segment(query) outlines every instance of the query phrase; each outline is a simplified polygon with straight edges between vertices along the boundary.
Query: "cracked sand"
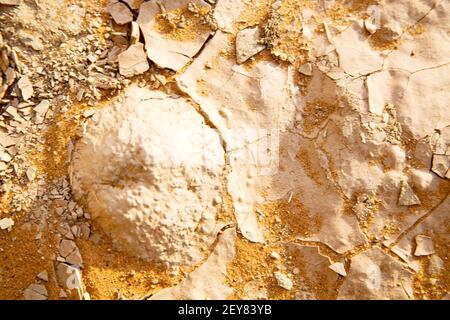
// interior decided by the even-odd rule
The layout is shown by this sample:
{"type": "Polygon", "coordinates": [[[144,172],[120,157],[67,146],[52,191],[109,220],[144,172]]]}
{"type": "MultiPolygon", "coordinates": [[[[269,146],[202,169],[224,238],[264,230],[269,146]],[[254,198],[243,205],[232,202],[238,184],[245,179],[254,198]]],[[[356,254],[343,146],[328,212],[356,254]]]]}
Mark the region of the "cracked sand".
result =
{"type": "Polygon", "coordinates": [[[450,137],[448,37],[450,2],[435,0],[340,0],[320,2],[299,0],[129,1],[74,2],[66,8],[47,0],[34,7],[12,1],[0,1],[0,59],[0,176],[1,180],[0,245],[0,298],[19,299],[441,299],[450,292],[448,244],[448,203],[450,187],[450,137]]]}

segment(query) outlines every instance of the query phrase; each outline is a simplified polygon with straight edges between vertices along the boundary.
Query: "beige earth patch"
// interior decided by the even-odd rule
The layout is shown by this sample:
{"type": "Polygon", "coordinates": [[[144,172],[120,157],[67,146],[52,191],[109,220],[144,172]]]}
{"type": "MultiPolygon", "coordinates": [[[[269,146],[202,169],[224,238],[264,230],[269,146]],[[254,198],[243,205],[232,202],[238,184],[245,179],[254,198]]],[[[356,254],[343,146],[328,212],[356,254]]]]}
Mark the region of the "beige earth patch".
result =
{"type": "Polygon", "coordinates": [[[251,299],[344,300],[367,299],[447,299],[450,291],[449,263],[450,165],[450,74],[449,1],[431,0],[310,1],[302,0],[168,0],[30,1],[0,0],[0,299],[53,300],[124,299],[251,299]]]}

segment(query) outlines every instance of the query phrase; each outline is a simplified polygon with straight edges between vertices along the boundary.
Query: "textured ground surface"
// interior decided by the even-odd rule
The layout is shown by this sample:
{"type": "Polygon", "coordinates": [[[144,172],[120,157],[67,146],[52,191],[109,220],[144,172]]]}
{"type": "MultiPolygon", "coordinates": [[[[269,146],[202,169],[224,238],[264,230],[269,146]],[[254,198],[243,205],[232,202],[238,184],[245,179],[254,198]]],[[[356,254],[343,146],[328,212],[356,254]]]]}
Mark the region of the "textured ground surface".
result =
{"type": "Polygon", "coordinates": [[[0,0],[0,299],[447,299],[449,294],[450,136],[450,1],[446,0],[186,0],[166,1],[0,0]]]}

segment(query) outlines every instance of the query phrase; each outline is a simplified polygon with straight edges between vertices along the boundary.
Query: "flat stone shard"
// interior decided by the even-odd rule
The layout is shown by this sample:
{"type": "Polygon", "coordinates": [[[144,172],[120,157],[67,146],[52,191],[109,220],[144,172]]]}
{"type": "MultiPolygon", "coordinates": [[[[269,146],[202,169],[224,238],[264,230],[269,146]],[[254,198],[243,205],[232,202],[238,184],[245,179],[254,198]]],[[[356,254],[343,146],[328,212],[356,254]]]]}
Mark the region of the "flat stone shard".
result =
{"type": "Polygon", "coordinates": [[[81,275],[80,270],[77,268],[69,265],[65,263],[58,263],[55,270],[56,274],[56,278],[58,283],[62,288],[63,292],[62,296],[67,298],[66,290],[68,292],[73,291],[78,297],[81,300],[85,294],[83,287],[81,275]]]}
{"type": "Polygon", "coordinates": [[[50,102],[47,100],[42,100],[38,105],[34,107],[34,110],[38,119],[40,123],[43,119],[44,119],[50,107],[50,102]]]}
{"type": "Polygon", "coordinates": [[[116,3],[109,4],[106,8],[107,12],[111,15],[113,19],[117,24],[121,25],[129,23],[134,20],[133,19],[133,14],[125,4],[118,2],[114,2],[116,3]]]}
{"type": "Polygon", "coordinates": [[[3,133],[0,133],[0,145],[5,148],[7,148],[15,145],[16,143],[16,139],[14,139],[11,137],[3,133]]]}
{"type": "Polygon", "coordinates": [[[397,299],[399,300],[412,299],[415,297],[409,295],[413,292],[412,286],[413,284],[413,274],[402,265],[378,248],[373,248],[353,257],[351,261],[350,269],[345,281],[339,291],[338,299],[360,300],[387,299],[397,299]]]}
{"type": "Polygon", "coordinates": [[[45,270],[41,272],[36,276],[40,279],[46,282],[48,282],[49,278],[48,276],[48,272],[45,270]]]}
{"type": "Polygon", "coordinates": [[[17,85],[21,93],[23,100],[27,101],[28,100],[33,96],[34,92],[33,87],[30,81],[28,76],[22,76],[18,82],[17,85]]]}
{"type": "Polygon", "coordinates": [[[417,235],[415,238],[416,244],[416,248],[414,254],[416,256],[426,256],[435,253],[434,247],[433,244],[431,237],[426,236],[422,235],[417,235]]]}
{"type": "Polygon", "coordinates": [[[140,8],[137,21],[142,31],[145,41],[148,58],[161,68],[168,68],[177,71],[187,64],[200,50],[212,32],[205,26],[201,27],[201,31],[195,31],[195,36],[187,36],[180,39],[170,37],[170,33],[161,31],[160,20],[161,8],[159,4],[164,8],[165,12],[169,12],[187,8],[190,2],[198,8],[209,12],[211,6],[202,0],[196,0],[192,1],[184,0],[165,0],[160,2],[152,1],[143,3],[140,8]]]}
{"type": "Polygon", "coordinates": [[[37,35],[36,35],[23,30],[19,31],[18,36],[23,44],[24,44],[28,46],[37,51],[40,51],[44,49],[44,45],[42,42],[41,38],[37,35]]]}
{"type": "Polygon", "coordinates": [[[375,71],[380,70],[383,64],[383,60],[380,54],[372,49],[361,31],[361,26],[355,23],[355,24],[347,29],[335,38],[335,42],[336,50],[339,55],[339,65],[345,72],[353,76],[368,74],[375,71]]]}
{"type": "Polygon", "coordinates": [[[145,51],[144,50],[144,45],[140,43],[136,44],[132,44],[127,50],[118,55],[119,69],[121,74],[126,77],[130,77],[141,74],[145,72],[150,68],[145,51]]]}
{"type": "Polygon", "coordinates": [[[60,244],[59,251],[62,257],[64,257],[64,258],[68,256],[76,249],[76,245],[74,241],[63,239],[60,244]]]}
{"type": "Polygon", "coordinates": [[[225,284],[225,280],[227,272],[227,267],[234,257],[236,253],[235,243],[236,239],[236,232],[235,228],[228,228],[219,235],[217,244],[214,250],[205,262],[197,269],[188,275],[179,285],[170,288],[164,289],[152,296],[150,300],[171,300],[176,299],[203,300],[207,299],[209,300],[226,299],[235,291],[225,284]]]}
{"type": "Polygon", "coordinates": [[[434,156],[433,154],[432,165],[432,171],[442,178],[448,178],[447,175],[450,168],[450,156],[446,155],[442,155],[436,154],[434,156]]]}
{"type": "Polygon", "coordinates": [[[137,22],[133,21],[131,24],[130,42],[130,44],[134,45],[139,43],[140,35],[140,31],[139,26],[137,22]]]}
{"type": "Polygon", "coordinates": [[[4,5],[17,6],[21,4],[22,4],[22,0],[0,0],[0,5],[4,5]]]}
{"type": "Polygon", "coordinates": [[[405,206],[409,206],[420,205],[421,203],[418,197],[410,186],[406,181],[402,181],[400,191],[399,197],[398,201],[399,205],[405,206]]]}
{"type": "Polygon", "coordinates": [[[345,277],[347,274],[343,263],[339,262],[337,262],[330,265],[329,268],[338,274],[345,277]]]}
{"type": "Polygon", "coordinates": [[[14,224],[14,220],[10,218],[4,218],[0,220],[0,229],[3,230],[10,229],[14,224]]]}
{"type": "MultiPolygon", "coordinates": [[[[411,228],[398,242],[398,243],[390,249],[407,263],[412,270],[419,272],[422,267],[421,259],[414,254],[418,246],[416,239],[419,235],[420,249],[419,253],[424,252],[431,252],[434,245],[426,238],[431,236],[434,240],[439,239],[439,243],[448,243],[449,239],[448,230],[448,213],[450,209],[450,197],[447,196],[442,203],[435,208],[431,214],[427,216],[425,220],[411,228]],[[425,238],[422,236],[427,235],[425,238]]],[[[399,240],[395,238],[384,244],[388,246],[393,240],[399,240]]]]}
{"type": "Polygon", "coordinates": [[[311,63],[307,63],[302,65],[301,65],[299,69],[299,72],[305,75],[310,76],[311,76],[313,71],[311,63]]]}
{"type": "Polygon", "coordinates": [[[32,182],[35,179],[37,171],[36,170],[34,167],[30,167],[26,170],[26,174],[28,181],[32,182]]]}
{"type": "Polygon", "coordinates": [[[202,260],[204,247],[211,245],[215,238],[217,203],[214,199],[221,198],[221,175],[224,164],[224,152],[218,134],[205,124],[204,120],[189,102],[181,98],[167,96],[160,92],[132,86],[114,103],[98,112],[97,116],[88,120],[86,132],[75,148],[70,169],[72,189],[77,199],[87,199],[89,213],[112,238],[115,248],[149,261],[162,262],[165,266],[178,265],[193,265],[202,260]]]}
{"type": "Polygon", "coordinates": [[[293,283],[291,279],[286,275],[281,272],[274,272],[274,276],[276,280],[278,285],[282,288],[286,290],[291,290],[293,286],[293,283]]]}
{"type": "Polygon", "coordinates": [[[265,45],[260,43],[261,41],[261,37],[259,28],[258,26],[253,28],[247,28],[239,31],[236,37],[236,58],[238,65],[243,63],[253,56],[265,49],[265,45]]]}
{"type": "Polygon", "coordinates": [[[32,284],[24,291],[24,296],[25,300],[47,300],[48,298],[48,292],[44,285],[32,284]]]}

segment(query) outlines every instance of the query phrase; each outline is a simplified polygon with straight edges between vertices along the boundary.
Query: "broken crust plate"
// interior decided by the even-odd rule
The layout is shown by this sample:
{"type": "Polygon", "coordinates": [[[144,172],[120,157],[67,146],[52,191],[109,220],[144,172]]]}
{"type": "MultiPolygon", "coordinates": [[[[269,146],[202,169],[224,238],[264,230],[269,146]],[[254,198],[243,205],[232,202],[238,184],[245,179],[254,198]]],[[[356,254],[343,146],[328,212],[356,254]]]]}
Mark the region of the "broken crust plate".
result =
{"type": "MultiPolygon", "coordinates": [[[[422,246],[418,248],[417,237],[426,235],[433,240],[434,236],[438,236],[443,241],[447,243],[449,242],[448,230],[446,230],[446,225],[448,221],[450,209],[450,198],[449,196],[423,221],[408,231],[398,243],[390,249],[409,265],[409,267],[415,271],[419,271],[421,266],[420,261],[416,255],[416,250],[419,249],[419,253],[424,253],[422,246]]],[[[383,244],[388,246],[396,240],[389,240],[383,244]]],[[[428,249],[427,253],[430,253],[428,249]]]]}
{"type": "Polygon", "coordinates": [[[235,25],[236,21],[245,7],[244,1],[240,0],[217,0],[214,10],[213,15],[219,29],[224,32],[232,33],[235,25]]]}
{"type": "Polygon", "coordinates": [[[141,74],[147,71],[150,67],[148,63],[146,55],[144,49],[144,45],[140,43],[136,43],[138,44],[133,44],[126,50],[118,55],[119,69],[121,74],[126,77],[130,77],[141,74]]]}
{"type": "Polygon", "coordinates": [[[349,27],[335,38],[335,42],[336,50],[339,56],[339,65],[346,73],[353,76],[364,75],[381,69],[383,65],[383,60],[379,52],[373,50],[364,34],[364,28],[361,23],[355,23],[350,27],[349,27]]]}
{"type": "MultiPolygon", "coordinates": [[[[272,62],[259,61],[251,68],[246,68],[236,65],[234,58],[221,54],[229,48],[227,34],[217,30],[216,35],[208,42],[202,52],[177,80],[180,88],[196,101],[221,134],[226,143],[229,155],[231,171],[228,177],[228,190],[232,198],[239,229],[246,238],[254,242],[264,242],[263,231],[258,224],[253,206],[264,201],[261,195],[264,190],[279,189],[274,181],[280,181],[277,177],[282,175],[278,166],[280,143],[284,148],[286,142],[280,140],[280,132],[292,127],[293,115],[296,110],[293,91],[293,81],[287,68],[272,62]],[[206,64],[214,65],[212,69],[205,68],[206,64]],[[278,92],[275,96],[269,93],[278,92]]],[[[307,239],[317,241],[322,241],[338,252],[344,252],[366,241],[360,230],[355,217],[343,215],[340,210],[333,207],[329,210],[324,210],[324,214],[335,213],[333,222],[325,225],[318,233],[314,233],[307,239]]],[[[302,180],[288,176],[289,183],[302,180]]],[[[292,154],[298,153],[298,146],[293,145],[292,154]]],[[[285,195],[281,192],[277,192],[279,198],[285,195]]],[[[292,163],[293,168],[298,167],[298,163],[292,163]]],[[[298,187],[294,185],[285,191],[298,187]]],[[[317,208],[313,203],[310,208],[317,208]]]]}
{"type": "MultiPolygon", "coordinates": [[[[272,62],[264,61],[258,62],[250,71],[236,65],[234,58],[222,54],[230,48],[228,35],[218,30],[215,35],[206,45],[202,52],[177,80],[181,89],[197,102],[220,133],[226,144],[228,152],[235,153],[231,164],[232,170],[229,176],[229,191],[233,198],[236,215],[240,230],[247,239],[256,242],[264,242],[262,232],[257,226],[257,222],[253,209],[254,199],[260,199],[259,191],[250,189],[245,186],[246,181],[244,177],[254,173],[260,169],[258,159],[250,159],[252,144],[273,135],[277,135],[279,130],[290,125],[291,121],[291,116],[295,108],[289,92],[289,77],[287,68],[272,62]],[[206,64],[211,64],[213,69],[205,68],[206,64]],[[270,95],[275,91],[277,95],[270,95]]],[[[278,153],[277,145],[271,145],[274,156],[278,153]]]]}
{"type": "Polygon", "coordinates": [[[328,257],[322,254],[319,247],[315,246],[307,246],[294,243],[287,243],[286,245],[287,251],[292,258],[295,266],[301,266],[301,268],[298,275],[301,285],[293,289],[300,291],[304,294],[307,293],[312,299],[333,299],[335,295],[335,291],[338,285],[339,275],[329,267],[333,265],[328,257]]]}
{"type": "Polygon", "coordinates": [[[396,1],[390,1],[389,6],[382,7],[389,10],[383,13],[391,20],[400,20],[405,31],[408,26],[417,25],[425,30],[416,34],[410,34],[404,32],[402,36],[402,40],[397,50],[390,52],[385,61],[385,66],[407,70],[410,72],[431,68],[450,62],[446,49],[450,44],[450,40],[447,31],[450,26],[450,20],[442,17],[447,17],[450,9],[450,1],[430,0],[412,2],[408,0],[396,1]]]}
{"type": "Polygon", "coordinates": [[[387,299],[394,299],[403,300],[414,299],[413,290],[413,273],[409,271],[399,262],[382,251],[381,249],[374,247],[357,255],[352,258],[349,272],[344,282],[339,291],[338,300],[358,300],[387,299]]]}
{"type": "MultiPolygon", "coordinates": [[[[160,8],[156,1],[142,3],[137,21],[140,27],[144,37],[148,58],[161,68],[168,68],[175,71],[179,70],[187,64],[199,51],[210,35],[210,31],[198,32],[193,40],[185,40],[179,41],[166,38],[162,33],[157,30],[157,23],[156,18],[161,12],[160,8]]],[[[181,8],[185,8],[189,3],[194,3],[200,8],[211,8],[208,4],[201,0],[187,1],[189,0],[166,0],[160,2],[168,11],[181,8]]]]}
{"type": "Polygon", "coordinates": [[[265,49],[265,45],[259,42],[261,38],[260,31],[258,26],[252,28],[247,28],[239,31],[236,37],[236,59],[238,64],[242,64],[253,56],[265,49]]]}
{"type": "Polygon", "coordinates": [[[219,235],[217,244],[213,251],[206,261],[199,267],[188,275],[179,285],[161,290],[150,298],[152,300],[177,300],[181,299],[196,300],[223,300],[228,298],[235,291],[225,284],[228,263],[232,261],[236,253],[235,243],[236,239],[236,232],[235,228],[230,228],[225,230],[219,235]]]}
{"type": "Polygon", "coordinates": [[[442,128],[450,123],[450,114],[448,111],[448,102],[450,99],[450,91],[441,89],[450,85],[450,64],[446,64],[435,68],[418,71],[412,74],[403,70],[387,70],[375,73],[369,76],[366,83],[369,95],[369,109],[373,114],[381,115],[387,103],[391,103],[397,108],[398,119],[402,126],[410,130],[416,139],[420,139],[431,133],[437,128],[442,128]]]}

